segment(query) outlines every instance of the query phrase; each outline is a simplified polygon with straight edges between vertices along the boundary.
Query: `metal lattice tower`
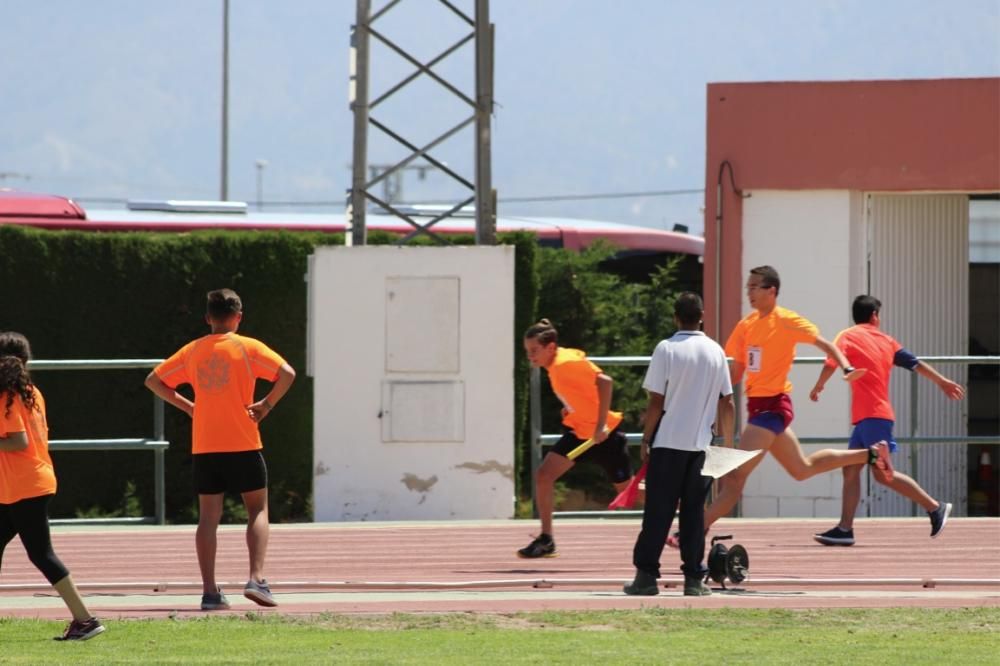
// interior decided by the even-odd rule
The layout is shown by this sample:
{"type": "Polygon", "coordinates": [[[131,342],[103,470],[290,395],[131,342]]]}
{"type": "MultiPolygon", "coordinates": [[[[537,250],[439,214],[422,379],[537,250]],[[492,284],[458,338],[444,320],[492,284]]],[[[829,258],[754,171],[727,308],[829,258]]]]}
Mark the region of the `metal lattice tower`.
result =
{"type": "Polygon", "coordinates": [[[452,216],[469,204],[475,203],[476,223],[475,239],[477,244],[495,244],[495,195],[491,180],[491,134],[490,121],[493,105],[493,25],[489,23],[489,0],[475,0],[475,17],[470,17],[448,0],[437,0],[471,27],[472,31],[424,64],[380,32],[374,24],[401,0],[390,0],[373,15],[370,0],[357,0],[357,19],[351,35],[351,84],[350,107],[354,115],[352,175],[348,212],[351,228],[346,240],[348,244],[365,245],[367,240],[366,209],[368,201],[410,224],[414,229],[399,242],[404,243],[417,235],[426,234],[441,243],[448,243],[432,230],[433,225],[452,216]],[[372,113],[384,101],[421,75],[425,75],[439,84],[443,92],[457,97],[471,108],[472,114],[421,147],[410,142],[404,136],[373,117],[372,113]],[[469,190],[469,196],[442,213],[423,223],[372,192],[381,181],[394,176],[417,159],[422,159],[469,190]],[[369,38],[374,38],[414,66],[416,70],[373,100],[369,101],[369,38]],[[430,154],[431,150],[471,124],[475,124],[475,181],[470,181],[430,154]],[[433,67],[470,41],[475,41],[475,90],[472,98],[433,71],[433,67]],[[368,126],[374,127],[410,151],[407,157],[368,178],[368,126]]]}

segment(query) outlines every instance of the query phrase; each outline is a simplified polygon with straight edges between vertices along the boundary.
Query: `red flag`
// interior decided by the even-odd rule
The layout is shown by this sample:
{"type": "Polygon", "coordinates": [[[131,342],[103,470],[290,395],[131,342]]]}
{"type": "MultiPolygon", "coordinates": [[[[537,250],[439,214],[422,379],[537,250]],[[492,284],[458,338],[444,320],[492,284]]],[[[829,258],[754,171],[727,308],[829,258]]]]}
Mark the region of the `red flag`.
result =
{"type": "Polygon", "coordinates": [[[632,508],[637,499],[640,482],[645,478],[647,470],[647,465],[645,461],[633,477],[628,485],[609,505],[609,509],[626,508],[632,508]]]}

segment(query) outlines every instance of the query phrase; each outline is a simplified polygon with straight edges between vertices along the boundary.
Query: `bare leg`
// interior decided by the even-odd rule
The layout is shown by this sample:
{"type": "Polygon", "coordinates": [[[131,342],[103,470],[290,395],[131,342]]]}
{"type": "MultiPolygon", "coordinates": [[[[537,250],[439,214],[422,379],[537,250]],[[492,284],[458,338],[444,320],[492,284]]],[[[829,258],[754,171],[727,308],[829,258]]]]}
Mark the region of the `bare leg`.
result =
{"type": "Polygon", "coordinates": [[[866,464],[870,458],[868,449],[848,450],[825,449],[814,453],[807,458],[803,454],[800,443],[790,427],[776,437],[770,450],[772,454],[782,467],[796,480],[804,480],[818,474],[851,465],[866,464]]]}
{"type": "Polygon", "coordinates": [[[72,614],[73,619],[79,622],[83,622],[93,617],[86,607],[70,575],[66,576],[54,584],[53,587],[63,600],[72,614]]]}
{"type": "Polygon", "coordinates": [[[860,501],[861,491],[861,483],[860,478],[864,465],[850,465],[843,468],[843,474],[844,478],[843,485],[842,512],[839,527],[844,530],[851,530],[853,527],[853,523],[857,507],[860,501]]]}
{"type": "Polygon", "coordinates": [[[914,502],[921,505],[928,512],[936,510],[939,506],[939,502],[930,497],[916,481],[907,475],[895,471],[892,481],[886,484],[876,477],[879,482],[914,502]]]}
{"type": "Polygon", "coordinates": [[[269,537],[268,498],[267,487],[260,489],[243,493],[242,498],[248,513],[248,520],[246,538],[249,556],[250,578],[258,582],[264,580],[263,569],[269,537]]]}
{"type": "Polygon", "coordinates": [[[223,510],[223,493],[209,495],[199,494],[199,521],[196,533],[196,550],[203,583],[203,594],[214,594],[218,588],[215,577],[215,565],[217,546],[217,530],[223,510]]]}
{"type": "MultiPolygon", "coordinates": [[[[721,517],[729,513],[739,500],[748,477],[764,458],[761,454],[723,477],[720,484],[720,491],[711,505],[706,509],[704,525],[706,531],[721,517]]],[[[773,432],[765,428],[748,424],[745,428],[740,439],[740,449],[745,450],[768,450],[776,439],[773,432]]]]}
{"type": "Polygon", "coordinates": [[[552,517],[554,501],[554,483],[559,478],[575,464],[563,455],[549,452],[545,457],[541,465],[537,471],[535,500],[541,523],[541,533],[553,535],[552,517]]]}

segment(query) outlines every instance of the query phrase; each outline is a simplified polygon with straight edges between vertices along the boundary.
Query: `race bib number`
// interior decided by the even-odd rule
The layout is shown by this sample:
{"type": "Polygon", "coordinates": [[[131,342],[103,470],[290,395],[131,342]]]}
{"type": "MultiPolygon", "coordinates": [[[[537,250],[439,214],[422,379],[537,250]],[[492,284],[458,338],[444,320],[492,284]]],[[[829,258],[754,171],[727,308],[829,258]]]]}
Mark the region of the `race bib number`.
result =
{"type": "Polygon", "coordinates": [[[747,370],[750,372],[760,372],[762,360],[762,348],[755,346],[749,346],[747,353],[747,370]]]}

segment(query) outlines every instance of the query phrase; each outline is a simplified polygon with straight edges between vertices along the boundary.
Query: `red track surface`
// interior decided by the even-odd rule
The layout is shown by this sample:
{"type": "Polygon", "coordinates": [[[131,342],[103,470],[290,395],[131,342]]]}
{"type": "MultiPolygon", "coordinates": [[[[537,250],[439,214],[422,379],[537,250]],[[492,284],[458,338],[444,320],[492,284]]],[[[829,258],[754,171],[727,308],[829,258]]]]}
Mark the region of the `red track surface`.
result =
{"type": "MultiPolygon", "coordinates": [[[[751,576],[741,591],[699,599],[684,598],[676,587],[664,590],[659,597],[626,597],[620,584],[632,578],[631,551],[638,528],[637,520],[556,521],[559,558],[519,560],[514,551],[529,541],[535,522],[378,523],[274,526],[266,570],[283,612],[434,612],[457,611],[501,612],[545,609],[671,607],[783,607],[787,608],[1000,605],[1000,519],[952,519],[939,539],[929,539],[926,519],[859,520],[855,530],[858,544],[849,548],[820,546],[810,536],[829,527],[829,521],[722,520],[712,534],[730,534],[749,551],[751,576]],[[434,583],[439,589],[417,589],[416,582],[434,583]],[[462,589],[440,589],[446,584],[471,583],[462,589]],[[948,584],[947,579],[974,579],[963,585],[948,584]],[[554,587],[532,587],[539,579],[552,582],[554,587]],[[920,585],[921,580],[940,581],[933,589],[920,585]],[[906,579],[910,582],[886,585],[884,579],[906,579]],[[819,583],[817,579],[837,579],[836,583],[819,583]]],[[[107,617],[197,613],[201,585],[193,547],[193,526],[158,528],[59,528],[54,533],[54,545],[96,614],[107,617]]],[[[0,577],[0,615],[63,617],[67,614],[15,540],[7,548],[0,577]]],[[[218,576],[237,612],[259,609],[239,595],[248,572],[243,532],[238,527],[220,530],[218,576]]],[[[680,582],[678,552],[665,549],[662,568],[667,582],[680,582]]]]}

